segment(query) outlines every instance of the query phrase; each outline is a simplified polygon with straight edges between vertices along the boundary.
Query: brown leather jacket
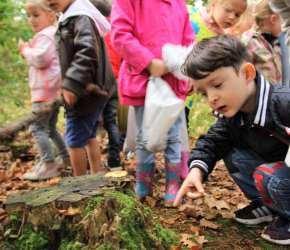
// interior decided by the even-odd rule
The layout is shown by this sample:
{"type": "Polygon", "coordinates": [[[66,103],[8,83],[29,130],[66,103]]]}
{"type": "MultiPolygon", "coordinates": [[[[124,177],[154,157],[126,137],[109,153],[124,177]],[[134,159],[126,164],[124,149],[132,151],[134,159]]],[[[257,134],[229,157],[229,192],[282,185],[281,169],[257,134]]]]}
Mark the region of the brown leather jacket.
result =
{"type": "Polygon", "coordinates": [[[62,84],[62,88],[73,92],[78,98],[77,103],[72,107],[65,105],[67,114],[70,115],[79,116],[86,115],[95,111],[99,107],[104,105],[112,94],[116,89],[116,82],[107,56],[104,42],[97,29],[93,21],[87,16],[82,15],[71,17],[60,23],[56,35],[57,47],[60,60],[61,70],[63,80],[62,84]],[[96,84],[96,90],[90,93],[86,90],[86,86],[90,83],[96,84]]]}

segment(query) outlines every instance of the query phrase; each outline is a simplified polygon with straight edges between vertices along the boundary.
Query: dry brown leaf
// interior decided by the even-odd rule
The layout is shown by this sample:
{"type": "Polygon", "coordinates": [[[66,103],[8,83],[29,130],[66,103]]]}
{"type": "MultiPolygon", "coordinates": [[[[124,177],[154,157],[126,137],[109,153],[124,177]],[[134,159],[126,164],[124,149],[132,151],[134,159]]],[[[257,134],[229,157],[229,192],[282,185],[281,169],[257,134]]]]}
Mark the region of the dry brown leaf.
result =
{"type": "Polygon", "coordinates": [[[200,227],[194,226],[190,226],[190,231],[196,236],[198,236],[200,232],[200,227]]]}
{"type": "Polygon", "coordinates": [[[221,211],[220,213],[222,217],[222,218],[227,219],[229,219],[233,218],[233,213],[231,212],[225,211],[221,211]]]}
{"type": "Polygon", "coordinates": [[[184,213],[186,216],[191,217],[196,217],[197,215],[197,213],[195,205],[185,204],[184,204],[179,207],[179,211],[184,213]]]}
{"type": "Polygon", "coordinates": [[[200,225],[201,227],[213,229],[218,229],[219,227],[218,225],[214,223],[203,218],[202,220],[201,218],[200,225]]]}
{"type": "Polygon", "coordinates": [[[205,236],[197,236],[195,239],[196,241],[200,246],[202,249],[203,244],[209,241],[205,239],[205,236]]]}
{"type": "Polygon", "coordinates": [[[217,200],[216,203],[215,207],[219,210],[225,209],[229,210],[231,209],[230,206],[226,201],[222,200],[217,200]]]}
{"type": "Polygon", "coordinates": [[[156,206],[157,200],[155,198],[148,196],[145,198],[146,203],[150,206],[148,207],[154,208],[156,206]]]}
{"type": "Polygon", "coordinates": [[[206,196],[204,200],[205,204],[210,208],[214,208],[216,206],[216,202],[217,200],[210,196],[206,196]]]}
{"type": "Polygon", "coordinates": [[[162,222],[164,222],[166,224],[171,225],[175,224],[177,219],[178,219],[178,217],[176,218],[170,218],[166,219],[162,218],[162,222]]]}
{"type": "Polygon", "coordinates": [[[74,208],[70,207],[67,209],[63,209],[65,210],[58,209],[58,212],[63,215],[68,216],[74,216],[80,214],[81,214],[81,212],[80,208],[74,208]]]}
{"type": "Polygon", "coordinates": [[[47,182],[49,186],[51,186],[56,185],[60,183],[61,177],[54,177],[50,179],[47,181],[47,182]]]}
{"type": "Polygon", "coordinates": [[[237,208],[238,210],[243,208],[247,206],[249,204],[245,203],[239,203],[238,205],[237,203],[237,208]]]}
{"type": "Polygon", "coordinates": [[[0,170],[0,182],[5,182],[7,179],[8,178],[6,174],[5,170],[0,170]]]}
{"type": "Polygon", "coordinates": [[[180,234],[181,238],[180,242],[185,246],[189,248],[195,247],[197,246],[199,247],[197,243],[196,243],[191,240],[193,236],[190,234],[181,234],[181,236],[180,234]]]}
{"type": "Polygon", "coordinates": [[[170,250],[182,250],[181,246],[172,246],[171,245],[170,250]]]}

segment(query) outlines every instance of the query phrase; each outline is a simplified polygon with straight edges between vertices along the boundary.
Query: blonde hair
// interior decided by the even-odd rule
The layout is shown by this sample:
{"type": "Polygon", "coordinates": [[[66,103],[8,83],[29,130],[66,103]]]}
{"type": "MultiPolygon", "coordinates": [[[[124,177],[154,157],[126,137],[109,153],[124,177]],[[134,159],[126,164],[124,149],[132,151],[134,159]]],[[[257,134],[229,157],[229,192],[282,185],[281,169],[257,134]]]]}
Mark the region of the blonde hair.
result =
{"type": "MultiPolygon", "coordinates": [[[[215,3],[223,3],[226,1],[224,0],[209,0],[207,5],[206,8],[208,12],[211,8],[212,8],[215,3]]],[[[245,3],[247,3],[247,0],[244,0],[245,3]]],[[[229,1],[231,0],[227,0],[229,1]]]]}
{"type": "Polygon", "coordinates": [[[54,12],[49,6],[46,2],[47,1],[41,0],[27,0],[25,4],[25,7],[29,6],[27,5],[31,5],[41,8],[43,10],[50,12],[54,12]]]}
{"type": "Polygon", "coordinates": [[[262,0],[256,4],[254,8],[253,13],[255,20],[257,24],[258,26],[259,24],[259,23],[267,18],[272,15],[275,14],[270,7],[269,2],[268,0],[262,0]]]}

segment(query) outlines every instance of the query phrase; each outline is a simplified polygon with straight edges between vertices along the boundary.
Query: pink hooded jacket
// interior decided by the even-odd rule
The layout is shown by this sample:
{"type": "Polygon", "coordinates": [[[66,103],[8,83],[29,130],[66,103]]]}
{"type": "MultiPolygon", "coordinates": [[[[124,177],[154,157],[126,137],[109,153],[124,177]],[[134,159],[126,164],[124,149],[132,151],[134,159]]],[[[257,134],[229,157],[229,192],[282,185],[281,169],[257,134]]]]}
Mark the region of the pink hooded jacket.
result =
{"type": "MultiPolygon", "coordinates": [[[[113,44],[123,60],[120,70],[118,79],[120,98],[120,102],[125,105],[140,106],[144,105],[146,91],[149,74],[146,68],[154,58],[161,58],[162,46],[167,43],[183,45],[188,45],[192,43],[194,39],[194,35],[192,30],[184,0],[114,0],[111,15],[111,23],[112,27],[111,36],[113,44]]],[[[167,74],[162,78],[167,81],[178,97],[184,99],[187,93],[188,87],[186,82],[178,80],[171,74],[167,74]]]]}
{"type": "Polygon", "coordinates": [[[21,49],[22,54],[26,60],[29,66],[29,84],[31,92],[31,102],[46,102],[51,101],[56,98],[60,89],[61,85],[61,78],[60,69],[57,52],[56,51],[54,36],[56,31],[56,27],[50,26],[45,28],[39,32],[30,40],[28,44],[21,49]]]}

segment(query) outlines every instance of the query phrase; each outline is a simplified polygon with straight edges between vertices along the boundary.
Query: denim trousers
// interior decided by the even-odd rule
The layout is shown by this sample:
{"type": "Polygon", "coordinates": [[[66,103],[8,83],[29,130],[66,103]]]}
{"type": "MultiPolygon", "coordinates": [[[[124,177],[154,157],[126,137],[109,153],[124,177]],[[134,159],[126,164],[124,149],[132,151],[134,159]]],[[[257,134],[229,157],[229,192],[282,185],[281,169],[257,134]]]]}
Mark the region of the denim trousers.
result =
{"type": "Polygon", "coordinates": [[[108,163],[119,163],[120,165],[120,136],[119,129],[117,123],[117,118],[118,98],[117,93],[115,93],[109,100],[105,106],[103,112],[103,125],[108,134],[108,163]]]}
{"type": "MultiPolygon", "coordinates": [[[[63,159],[69,158],[68,154],[63,138],[57,130],[56,126],[59,110],[59,106],[55,106],[50,112],[45,112],[40,114],[35,122],[32,123],[29,127],[29,131],[31,132],[39,150],[40,157],[40,161],[45,162],[52,161],[55,159],[54,155],[54,151],[50,141],[50,138],[58,150],[58,155],[63,159]]],[[[32,103],[32,112],[38,112],[44,109],[47,104],[39,102],[41,103],[32,103]]]]}
{"type": "MultiPolygon", "coordinates": [[[[139,107],[134,107],[135,111],[137,131],[136,149],[136,153],[138,164],[137,169],[139,165],[153,165],[155,160],[154,153],[146,149],[143,140],[143,135],[142,126],[144,114],[144,106],[137,106],[139,107]]],[[[167,143],[165,150],[165,163],[176,164],[180,163],[181,157],[181,149],[180,134],[181,124],[182,120],[180,115],[168,132],[167,143]]]]}
{"type": "Polygon", "coordinates": [[[290,219],[290,168],[283,161],[271,163],[266,162],[259,156],[250,150],[234,148],[224,159],[225,164],[232,178],[240,188],[248,199],[252,201],[257,201],[262,203],[281,216],[287,219],[290,219]]]}

